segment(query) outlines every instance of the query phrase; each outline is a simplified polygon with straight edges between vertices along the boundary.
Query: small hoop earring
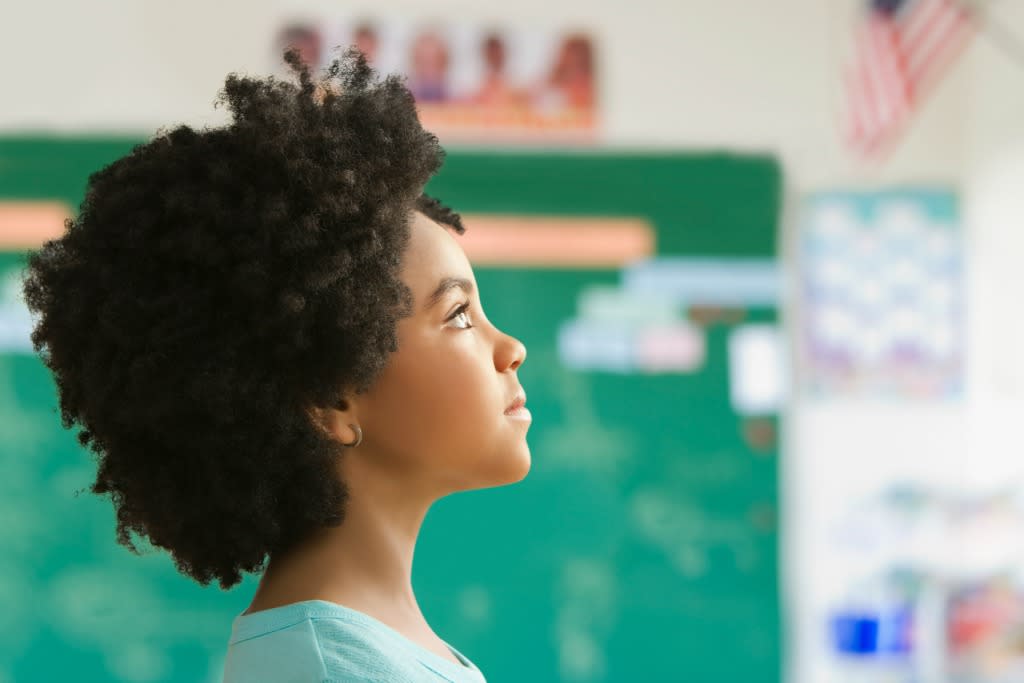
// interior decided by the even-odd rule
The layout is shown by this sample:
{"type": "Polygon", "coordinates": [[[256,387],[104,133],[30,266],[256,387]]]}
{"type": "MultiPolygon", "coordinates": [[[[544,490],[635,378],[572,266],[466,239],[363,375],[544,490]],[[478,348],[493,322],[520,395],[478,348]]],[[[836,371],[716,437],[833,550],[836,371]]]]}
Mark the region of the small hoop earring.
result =
{"type": "Polygon", "coordinates": [[[362,431],[359,426],[354,424],[348,425],[353,428],[356,433],[356,439],[353,443],[348,443],[342,442],[342,445],[346,447],[353,448],[357,447],[361,443],[362,439],[362,431]]]}

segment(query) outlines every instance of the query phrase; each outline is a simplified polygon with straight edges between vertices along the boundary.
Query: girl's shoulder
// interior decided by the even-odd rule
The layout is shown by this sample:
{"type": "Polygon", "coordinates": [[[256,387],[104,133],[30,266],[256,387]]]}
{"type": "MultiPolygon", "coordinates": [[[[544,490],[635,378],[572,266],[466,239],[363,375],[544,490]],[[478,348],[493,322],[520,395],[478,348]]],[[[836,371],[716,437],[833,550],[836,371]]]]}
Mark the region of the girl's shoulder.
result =
{"type": "Polygon", "coordinates": [[[388,681],[472,683],[486,683],[483,675],[475,665],[455,649],[448,647],[463,664],[457,664],[415,643],[382,622],[366,614],[338,604],[319,600],[310,600],[239,616],[235,619],[225,667],[225,683],[240,681],[314,681],[321,683],[336,681],[388,681]],[[288,671],[280,670],[286,664],[288,671]]]}

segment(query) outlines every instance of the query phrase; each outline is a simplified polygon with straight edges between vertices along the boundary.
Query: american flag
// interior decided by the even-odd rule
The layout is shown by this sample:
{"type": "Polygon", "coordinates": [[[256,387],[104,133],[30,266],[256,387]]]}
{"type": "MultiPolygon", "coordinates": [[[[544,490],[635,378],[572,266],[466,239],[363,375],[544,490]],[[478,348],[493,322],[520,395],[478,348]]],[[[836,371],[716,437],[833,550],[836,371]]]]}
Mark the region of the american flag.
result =
{"type": "Polygon", "coordinates": [[[876,156],[891,143],[950,63],[968,42],[974,31],[975,23],[971,8],[962,0],[869,0],[864,20],[858,27],[854,43],[854,58],[845,72],[846,114],[846,137],[853,150],[864,156],[876,156]]]}

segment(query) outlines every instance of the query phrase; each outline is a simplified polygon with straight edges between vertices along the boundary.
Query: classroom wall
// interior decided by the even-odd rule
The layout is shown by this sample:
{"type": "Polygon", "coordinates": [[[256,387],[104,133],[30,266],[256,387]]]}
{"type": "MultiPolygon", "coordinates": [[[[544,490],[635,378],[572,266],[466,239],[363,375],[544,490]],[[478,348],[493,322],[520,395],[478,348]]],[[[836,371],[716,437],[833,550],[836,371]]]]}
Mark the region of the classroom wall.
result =
{"type": "MultiPolygon", "coordinates": [[[[601,105],[606,115],[606,141],[612,145],[732,148],[775,151],[784,159],[791,178],[802,186],[851,178],[875,178],[877,171],[860,167],[846,156],[835,132],[837,68],[848,32],[849,0],[779,0],[775,2],[670,0],[638,0],[626,3],[579,0],[498,2],[385,0],[374,2],[345,3],[345,11],[428,19],[454,17],[530,26],[542,21],[588,28],[600,39],[601,105]]],[[[330,16],[340,5],[323,0],[270,0],[166,3],[102,0],[86,3],[43,0],[19,5],[0,30],[0,56],[10,67],[5,83],[9,96],[0,109],[0,130],[50,129],[148,132],[174,121],[200,124],[222,120],[223,111],[214,112],[210,104],[227,71],[266,71],[274,32],[282,18],[330,16]]],[[[963,160],[966,69],[960,69],[936,96],[907,141],[881,172],[884,177],[954,178],[963,160]]]]}
{"type": "MultiPolygon", "coordinates": [[[[1019,267],[1024,237],[1024,91],[1024,58],[1015,60],[984,35],[975,42],[932,95],[893,155],[883,165],[865,165],[847,154],[837,133],[839,69],[850,33],[855,0],[717,0],[634,0],[629,3],[587,0],[518,0],[514,3],[467,0],[384,0],[364,1],[345,5],[377,16],[397,13],[430,19],[451,16],[527,25],[545,21],[590,28],[600,41],[601,96],[606,144],[619,147],[723,148],[775,152],[782,161],[790,196],[820,188],[928,183],[960,188],[969,253],[968,336],[970,346],[967,401],[953,404],[887,406],[869,402],[817,404],[798,399],[791,408],[784,472],[786,492],[788,587],[794,610],[792,645],[812,637],[813,615],[801,610],[801,587],[813,584],[813,529],[797,522],[813,517],[834,486],[861,481],[873,465],[914,469],[924,456],[934,463],[937,480],[966,473],[982,481],[996,471],[1020,470],[1014,458],[1023,439],[1012,430],[1024,398],[1024,363],[1016,351],[1024,340],[1024,325],[1008,313],[1020,308],[1012,293],[1024,291],[1024,270],[1019,267]]],[[[53,130],[150,132],[173,121],[201,125],[224,120],[210,105],[227,71],[265,71],[275,29],[284,17],[329,15],[339,5],[325,0],[263,0],[165,3],[107,0],[86,3],[41,0],[4,11],[15,19],[0,21],[0,62],[6,66],[0,132],[53,130]]],[[[995,1],[992,20],[1024,36],[1024,5],[995,1]]],[[[792,651],[792,680],[812,680],[814,663],[792,651]]]]}

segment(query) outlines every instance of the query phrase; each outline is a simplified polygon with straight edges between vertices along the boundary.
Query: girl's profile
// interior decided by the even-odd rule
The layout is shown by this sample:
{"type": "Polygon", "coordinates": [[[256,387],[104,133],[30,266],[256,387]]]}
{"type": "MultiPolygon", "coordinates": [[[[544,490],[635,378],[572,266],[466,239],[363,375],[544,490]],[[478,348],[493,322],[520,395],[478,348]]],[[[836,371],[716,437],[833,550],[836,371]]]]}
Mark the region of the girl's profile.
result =
{"type": "Polygon", "coordinates": [[[397,76],[378,78],[361,53],[352,49],[314,77],[295,49],[285,52],[292,79],[228,75],[220,98],[232,115],[227,126],[196,130],[184,124],[162,133],[90,176],[78,216],[67,221],[65,234],[30,253],[24,281],[25,300],[36,317],[32,344],[55,378],[63,427],[79,426],[78,441],[93,452],[98,467],[92,492],[110,497],[116,511],[117,540],[135,553],[138,537],[169,552],[179,572],[201,584],[232,588],[248,573],[262,574],[257,591],[228,636],[225,682],[484,681],[479,668],[432,630],[417,603],[410,576],[420,526],[434,501],[453,492],[515,483],[529,473],[528,412],[517,371],[526,358],[526,347],[487,320],[470,263],[458,242],[465,229],[459,214],[422,191],[444,159],[438,140],[420,126],[412,95],[397,76]]]}

